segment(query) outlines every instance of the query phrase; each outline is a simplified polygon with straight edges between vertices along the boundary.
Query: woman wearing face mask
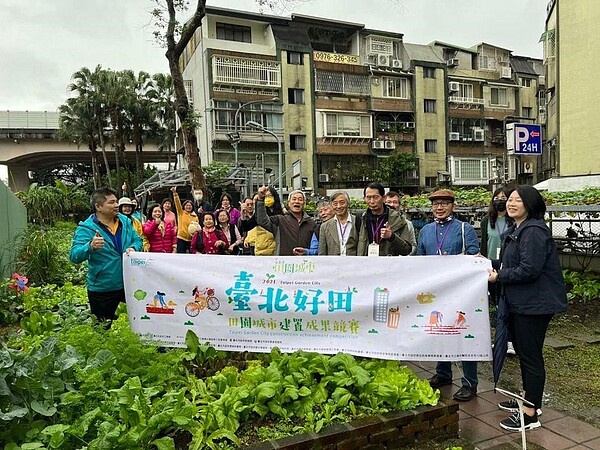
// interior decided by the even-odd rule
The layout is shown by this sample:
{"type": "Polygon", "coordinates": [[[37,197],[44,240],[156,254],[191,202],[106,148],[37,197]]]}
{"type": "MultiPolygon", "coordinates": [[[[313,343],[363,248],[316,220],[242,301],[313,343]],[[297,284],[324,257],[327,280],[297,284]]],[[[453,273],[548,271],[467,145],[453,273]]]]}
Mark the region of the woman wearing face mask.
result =
{"type": "Polygon", "coordinates": [[[481,238],[480,253],[490,259],[498,259],[502,240],[501,236],[510,227],[512,220],[506,215],[506,202],[512,190],[506,187],[500,187],[494,191],[491,203],[489,204],[487,215],[481,221],[481,238]]]}
{"type": "MultiPolygon", "coordinates": [[[[506,202],[512,190],[507,187],[500,187],[495,190],[486,215],[481,221],[481,238],[480,253],[491,260],[499,259],[503,235],[513,223],[512,219],[507,215],[506,208],[506,202]]],[[[498,286],[490,283],[488,287],[490,305],[497,305],[498,290],[498,286]]],[[[514,355],[515,351],[512,342],[512,337],[509,335],[507,354],[514,355]]]]}
{"type": "MultiPolygon", "coordinates": [[[[250,247],[254,248],[254,255],[259,256],[270,256],[275,255],[277,245],[275,237],[271,232],[258,225],[249,231],[243,245],[247,248],[250,247]]],[[[268,216],[283,214],[283,210],[279,196],[277,192],[273,187],[269,186],[264,201],[268,216]]],[[[257,195],[254,198],[255,204],[257,199],[257,195]]]]}

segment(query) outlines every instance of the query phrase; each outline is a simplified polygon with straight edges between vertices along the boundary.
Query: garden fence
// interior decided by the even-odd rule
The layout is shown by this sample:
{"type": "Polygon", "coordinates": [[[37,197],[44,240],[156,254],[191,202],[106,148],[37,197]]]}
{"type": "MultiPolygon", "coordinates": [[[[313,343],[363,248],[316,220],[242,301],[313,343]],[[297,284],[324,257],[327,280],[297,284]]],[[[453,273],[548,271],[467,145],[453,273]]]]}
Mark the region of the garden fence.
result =
{"type": "Polygon", "coordinates": [[[8,188],[1,180],[0,182],[0,270],[2,277],[9,276],[12,269],[16,254],[17,249],[14,243],[20,233],[26,229],[27,225],[27,212],[25,207],[21,202],[8,188]]]}

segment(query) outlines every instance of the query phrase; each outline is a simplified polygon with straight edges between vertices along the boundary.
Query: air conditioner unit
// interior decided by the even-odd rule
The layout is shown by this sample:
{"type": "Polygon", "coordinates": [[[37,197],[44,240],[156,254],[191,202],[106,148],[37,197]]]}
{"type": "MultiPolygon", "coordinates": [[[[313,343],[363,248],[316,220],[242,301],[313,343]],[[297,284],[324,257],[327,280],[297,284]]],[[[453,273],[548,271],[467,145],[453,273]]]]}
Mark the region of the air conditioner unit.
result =
{"type": "Polygon", "coordinates": [[[480,142],[485,140],[485,134],[483,129],[478,128],[474,128],[474,141],[478,141],[480,142]]]}
{"type": "Polygon", "coordinates": [[[402,60],[398,59],[392,59],[392,64],[391,64],[393,68],[396,68],[401,69],[402,67],[402,60]]]}
{"type": "Polygon", "coordinates": [[[385,147],[385,142],[382,140],[373,140],[372,143],[372,148],[375,149],[384,149],[385,147]]]}
{"type": "Polygon", "coordinates": [[[448,83],[448,88],[449,92],[458,92],[460,88],[460,83],[455,81],[452,81],[448,83]]]}
{"type": "Polygon", "coordinates": [[[457,58],[452,58],[448,60],[447,61],[447,65],[450,67],[454,67],[459,65],[459,59],[457,58]]]}
{"type": "Polygon", "coordinates": [[[415,128],[415,122],[405,122],[404,124],[406,128],[415,128]]]}
{"type": "Polygon", "coordinates": [[[385,140],[384,143],[385,149],[394,149],[396,148],[396,144],[395,141],[389,140],[385,140]]]}
{"type": "Polygon", "coordinates": [[[379,54],[378,56],[377,54],[377,65],[380,66],[384,66],[389,67],[391,63],[391,59],[392,59],[390,55],[379,54]]]}
{"type": "Polygon", "coordinates": [[[505,66],[501,67],[501,78],[511,78],[512,76],[512,74],[511,67],[508,67],[505,66]]]}
{"type": "Polygon", "coordinates": [[[318,175],[319,181],[321,183],[325,182],[329,182],[329,174],[325,173],[322,173],[318,175]]]}
{"type": "Polygon", "coordinates": [[[531,162],[524,162],[523,165],[523,170],[522,172],[526,174],[533,174],[533,163],[531,162]]]}
{"type": "Polygon", "coordinates": [[[459,141],[460,139],[460,133],[458,132],[450,132],[449,135],[449,140],[452,141],[459,141]]]}

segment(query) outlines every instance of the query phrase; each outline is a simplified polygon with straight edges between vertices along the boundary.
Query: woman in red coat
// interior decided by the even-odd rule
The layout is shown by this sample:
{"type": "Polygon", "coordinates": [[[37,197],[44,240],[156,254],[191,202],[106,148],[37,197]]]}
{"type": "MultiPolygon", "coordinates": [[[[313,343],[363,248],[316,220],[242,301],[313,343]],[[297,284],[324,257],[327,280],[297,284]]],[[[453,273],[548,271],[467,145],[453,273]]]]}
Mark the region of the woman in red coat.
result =
{"type": "Polygon", "coordinates": [[[150,208],[150,218],[143,226],[143,232],[148,238],[150,245],[150,252],[176,253],[177,248],[176,233],[172,223],[164,221],[164,211],[160,205],[156,204],[150,208]]]}
{"type": "Polygon", "coordinates": [[[226,254],[227,249],[229,246],[228,240],[218,224],[217,225],[211,212],[204,212],[201,216],[203,227],[193,235],[191,245],[191,253],[216,254],[226,254]]]}

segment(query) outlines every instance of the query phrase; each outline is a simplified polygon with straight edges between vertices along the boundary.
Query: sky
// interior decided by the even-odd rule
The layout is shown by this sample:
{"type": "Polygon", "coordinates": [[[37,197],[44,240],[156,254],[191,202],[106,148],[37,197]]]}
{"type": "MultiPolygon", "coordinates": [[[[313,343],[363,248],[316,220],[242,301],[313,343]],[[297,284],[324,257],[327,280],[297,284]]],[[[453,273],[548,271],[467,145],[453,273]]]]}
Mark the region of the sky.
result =
{"type": "MultiPolygon", "coordinates": [[[[67,98],[66,88],[73,73],[83,67],[95,68],[99,63],[103,68],[142,70],[152,73],[168,71],[164,50],[153,42],[150,12],[155,4],[152,0],[0,0],[0,53],[2,60],[0,67],[0,110],[40,110],[55,111],[67,98]]],[[[288,16],[293,12],[308,15],[364,24],[368,28],[403,33],[405,42],[423,44],[438,40],[466,47],[485,42],[512,50],[513,54],[542,58],[542,46],[538,41],[544,28],[546,0],[292,0],[286,10],[279,9],[274,12],[288,16]]],[[[208,0],[208,5],[258,12],[257,0],[208,0]]]]}

